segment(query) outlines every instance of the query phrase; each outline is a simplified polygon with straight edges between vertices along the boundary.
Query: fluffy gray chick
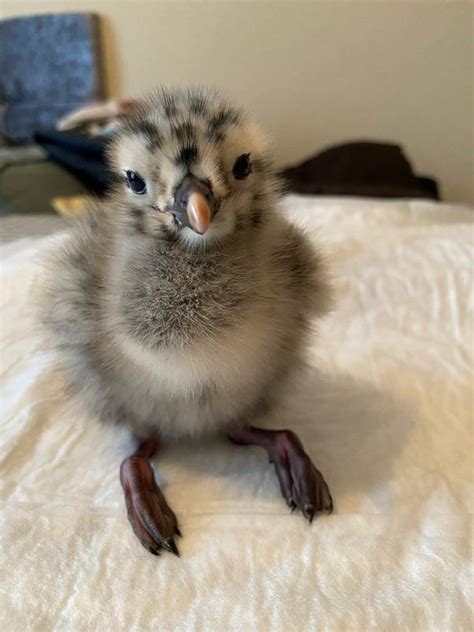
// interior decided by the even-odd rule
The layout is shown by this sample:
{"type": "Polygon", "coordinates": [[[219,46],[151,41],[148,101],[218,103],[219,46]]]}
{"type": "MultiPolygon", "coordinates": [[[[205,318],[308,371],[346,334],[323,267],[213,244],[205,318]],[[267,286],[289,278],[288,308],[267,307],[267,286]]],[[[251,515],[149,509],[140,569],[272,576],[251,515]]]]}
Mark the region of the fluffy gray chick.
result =
{"type": "Polygon", "coordinates": [[[320,260],[307,240],[279,211],[279,185],[272,166],[265,137],[243,111],[231,106],[218,95],[204,90],[158,91],[137,103],[109,148],[110,165],[120,181],[107,199],[82,221],[54,257],[43,301],[43,319],[53,334],[70,391],[102,421],[128,425],[137,437],[138,450],[121,464],[121,478],[130,522],[141,543],[153,554],[163,548],[177,553],[174,535],[179,532],[175,514],[171,511],[155,481],[149,459],[156,451],[160,438],[173,439],[223,430],[235,443],[265,446],[274,464],[284,498],[292,509],[298,507],[311,522],[315,512],[333,508],[327,485],[294,434],[289,430],[269,431],[248,425],[276,404],[278,393],[302,359],[311,320],[328,307],[328,293],[320,260]]]}

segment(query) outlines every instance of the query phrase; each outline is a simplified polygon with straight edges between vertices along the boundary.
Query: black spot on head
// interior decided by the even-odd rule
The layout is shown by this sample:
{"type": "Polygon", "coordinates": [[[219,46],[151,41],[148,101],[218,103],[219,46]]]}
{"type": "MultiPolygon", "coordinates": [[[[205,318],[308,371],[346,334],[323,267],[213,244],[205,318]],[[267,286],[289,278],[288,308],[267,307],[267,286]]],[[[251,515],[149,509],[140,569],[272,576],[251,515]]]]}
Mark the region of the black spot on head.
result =
{"type": "Polygon", "coordinates": [[[190,121],[186,121],[177,125],[172,125],[172,134],[181,144],[192,145],[196,145],[195,136],[195,131],[194,127],[190,121]]]}
{"type": "Polygon", "coordinates": [[[228,113],[224,110],[213,115],[209,122],[209,130],[220,128],[224,126],[228,123],[228,113]]]}
{"type": "Polygon", "coordinates": [[[218,143],[222,141],[224,137],[224,132],[226,127],[237,124],[241,120],[238,112],[230,108],[226,108],[221,110],[212,116],[208,124],[207,136],[210,142],[218,143]]]}
{"type": "Polygon", "coordinates": [[[206,99],[204,95],[192,95],[190,98],[190,109],[191,113],[197,116],[204,116],[207,112],[207,103],[206,99]]]}
{"type": "Polygon", "coordinates": [[[226,125],[235,125],[239,123],[240,119],[240,115],[235,109],[231,108],[225,108],[217,113],[213,118],[214,123],[219,126],[226,125]]]}
{"type": "Polygon", "coordinates": [[[198,156],[198,151],[196,145],[187,146],[182,148],[179,153],[176,160],[177,163],[183,163],[188,166],[192,163],[196,161],[198,156]]]}
{"type": "Polygon", "coordinates": [[[140,134],[145,136],[147,148],[151,151],[158,149],[161,145],[163,140],[157,128],[149,121],[137,119],[132,121],[128,125],[128,129],[135,134],[140,134]]]}
{"type": "Polygon", "coordinates": [[[169,118],[176,116],[177,112],[177,106],[175,98],[172,94],[165,92],[164,91],[162,96],[163,102],[163,110],[166,116],[169,118]]]}
{"type": "Polygon", "coordinates": [[[211,143],[218,144],[222,142],[224,138],[224,133],[219,129],[209,129],[207,133],[207,137],[208,139],[211,143]]]}

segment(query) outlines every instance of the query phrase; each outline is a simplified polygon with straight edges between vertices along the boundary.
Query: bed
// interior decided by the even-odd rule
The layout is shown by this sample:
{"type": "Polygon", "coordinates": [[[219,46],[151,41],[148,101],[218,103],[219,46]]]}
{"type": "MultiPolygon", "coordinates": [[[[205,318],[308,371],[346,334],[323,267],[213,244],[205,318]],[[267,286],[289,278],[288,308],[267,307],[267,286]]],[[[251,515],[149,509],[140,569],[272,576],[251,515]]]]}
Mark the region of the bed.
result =
{"type": "Polygon", "coordinates": [[[19,235],[18,229],[1,247],[2,480],[0,625],[2,630],[158,630],[162,632],[188,630],[365,630],[472,630],[472,376],[473,342],[472,287],[473,211],[467,207],[429,201],[305,197],[292,195],[285,199],[286,212],[318,242],[330,264],[337,295],[336,309],[319,324],[308,357],[308,375],[288,397],[271,425],[296,429],[330,486],[335,500],[335,514],[318,517],[310,528],[300,515],[291,515],[281,498],[274,473],[262,450],[235,446],[215,437],[194,445],[166,446],[155,464],[158,478],[182,526],[181,559],[167,554],[156,559],[139,546],[128,525],[118,475],[118,465],[133,445],[127,432],[101,426],[61,395],[61,376],[51,368],[51,353],[33,321],[32,296],[39,277],[41,254],[62,236],[19,235]]]}

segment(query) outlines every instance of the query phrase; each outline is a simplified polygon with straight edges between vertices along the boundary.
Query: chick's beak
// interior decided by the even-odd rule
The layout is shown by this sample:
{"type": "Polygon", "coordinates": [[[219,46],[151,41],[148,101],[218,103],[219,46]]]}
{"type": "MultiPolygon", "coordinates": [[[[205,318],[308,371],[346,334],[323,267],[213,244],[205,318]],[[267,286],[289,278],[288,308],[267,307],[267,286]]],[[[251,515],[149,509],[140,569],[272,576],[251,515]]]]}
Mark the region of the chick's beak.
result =
{"type": "Polygon", "coordinates": [[[215,209],[215,201],[210,186],[205,182],[190,174],[186,176],[178,187],[175,193],[174,201],[169,210],[181,225],[189,227],[198,234],[204,234],[207,230],[214,215],[215,209]]]}

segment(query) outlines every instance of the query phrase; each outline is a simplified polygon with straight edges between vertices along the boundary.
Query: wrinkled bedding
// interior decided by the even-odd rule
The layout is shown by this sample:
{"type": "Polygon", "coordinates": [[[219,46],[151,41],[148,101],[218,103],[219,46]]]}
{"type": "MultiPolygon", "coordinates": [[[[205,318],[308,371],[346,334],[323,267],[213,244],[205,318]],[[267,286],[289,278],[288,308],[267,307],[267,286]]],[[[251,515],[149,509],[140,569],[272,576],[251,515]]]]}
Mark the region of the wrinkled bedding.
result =
{"type": "Polygon", "coordinates": [[[1,416],[2,438],[1,580],[0,625],[1,630],[160,630],[263,630],[356,630],[465,631],[472,629],[472,486],[473,334],[472,289],[473,214],[470,208],[423,201],[389,201],[289,196],[285,204],[295,222],[305,227],[328,258],[337,294],[336,309],[319,324],[310,350],[308,375],[289,393],[282,408],[267,425],[295,428],[329,484],[335,501],[334,515],[318,517],[310,528],[300,515],[291,515],[281,498],[274,472],[260,449],[234,446],[216,437],[194,444],[166,446],[154,462],[159,480],[183,530],[180,559],[166,553],[156,559],[139,546],[128,525],[118,477],[118,465],[133,445],[126,431],[103,427],[62,396],[60,375],[51,368],[51,353],[33,322],[31,297],[41,271],[37,263],[52,238],[29,237],[1,245],[1,416]]]}

